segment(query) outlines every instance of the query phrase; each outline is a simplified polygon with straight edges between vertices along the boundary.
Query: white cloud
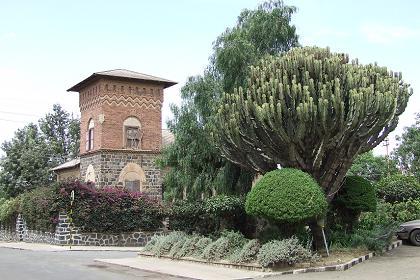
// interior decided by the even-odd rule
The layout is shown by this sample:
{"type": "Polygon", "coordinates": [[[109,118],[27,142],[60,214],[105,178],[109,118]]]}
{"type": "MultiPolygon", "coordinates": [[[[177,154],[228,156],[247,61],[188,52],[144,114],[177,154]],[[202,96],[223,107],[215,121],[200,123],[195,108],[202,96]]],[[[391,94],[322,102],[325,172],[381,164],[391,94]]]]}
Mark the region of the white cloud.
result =
{"type": "Polygon", "coordinates": [[[411,40],[415,39],[420,38],[420,29],[416,29],[403,26],[393,26],[385,25],[374,23],[375,24],[369,23],[371,24],[363,24],[360,28],[361,33],[364,35],[369,42],[380,44],[388,44],[394,42],[398,40],[407,40],[411,39],[411,40]]]}

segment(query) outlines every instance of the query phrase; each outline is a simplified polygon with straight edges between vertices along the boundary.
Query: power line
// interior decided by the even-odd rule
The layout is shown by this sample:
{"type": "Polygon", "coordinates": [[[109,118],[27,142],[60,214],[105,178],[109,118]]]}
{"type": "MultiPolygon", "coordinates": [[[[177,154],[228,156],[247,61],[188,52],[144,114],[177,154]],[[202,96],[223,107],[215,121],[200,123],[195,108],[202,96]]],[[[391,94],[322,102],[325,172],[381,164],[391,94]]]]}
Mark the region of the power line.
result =
{"type": "Polygon", "coordinates": [[[31,122],[24,121],[12,120],[8,119],[4,119],[0,118],[0,121],[12,122],[17,123],[29,123],[31,122]]]}
{"type": "Polygon", "coordinates": [[[14,112],[4,111],[0,111],[0,113],[9,114],[15,115],[30,116],[36,117],[40,117],[42,116],[31,114],[22,113],[14,112]]]}

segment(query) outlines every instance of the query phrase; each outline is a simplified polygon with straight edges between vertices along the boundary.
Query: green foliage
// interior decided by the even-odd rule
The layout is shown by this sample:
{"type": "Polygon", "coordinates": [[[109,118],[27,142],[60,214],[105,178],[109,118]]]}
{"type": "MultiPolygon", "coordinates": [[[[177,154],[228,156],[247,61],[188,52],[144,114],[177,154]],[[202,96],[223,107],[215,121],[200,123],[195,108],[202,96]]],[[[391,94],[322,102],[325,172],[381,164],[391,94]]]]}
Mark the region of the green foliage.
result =
{"type": "Polygon", "coordinates": [[[389,246],[392,242],[392,238],[394,237],[396,232],[398,228],[398,224],[393,223],[386,225],[377,225],[372,228],[373,229],[365,230],[360,229],[354,233],[351,237],[351,243],[352,247],[356,247],[365,246],[369,250],[379,252],[383,250],[389,246]]]}
{"type": "Polygon", "coordinates": [[[311,261],[315,259],[310,250],[304,248],[299,242],[298,238],[292,237],[294,238],[279,240],[274,240],[264,244],[261,248],[258,254],[257,258],[259,263],[264,267],[274,266],[280,264],[287,264],[291,265],[302,262],[311,261]]]}
{"type": "Polygon", "coordinates": [[[396,161],[392,159],[388,159],[383,156],[375,156],[371,150],[367,152],[357,156],[346,176],[358,175],[372,182],[376,183],[381,179],[389,174],[395,174],[399,173],[396,161]]]}
{"type": "Polygon", "coordinates": [[[175,242],[171,248],[168,254],[168,256],[172,258],[176,258],[178,255],[178,254],[183,247],[185,243],[188,239],[188,236],[186,235],[179,235],[178,239],[179,240],[175,242]]]}
{"type": "Polygon", "coordinates": [[[212,261],[224,259],[228,257],[237,250],[241,248],[245,244],[246,240],[242,234],[236,232],[230,231],[224,231],[218,239],[208,245],[204,250],[201,256],[201,258],[212,261]]]}
{"type": "Polygon", "coordinates": [[[247,214],[263,217],[280,222],[287,222],[294,223],[299,222],[323,215],[327,208],[327,203],[323,194],[319,186],[313,178],[306,173],[296,169],[284,168],[285,169],[276,170],[266,173],[257,183],[248,194],[245,206],[247,214]]]}
{"type": "Polygon", "coordinates": [[[333,53],[328,49],[314,47],[292,48],[283,55],[267,56],[250,68],[245,88],[240,86],[224,94],[218,107],[213,129],[215,140],[223,156],[247,169],[263,174],[272,170],[279,164],[283,167],[291,167],[303,170],[315,178],[328,197],[332,197],[340,188],[343,179],[356,155],[371,150],[381,142],[397,125],[399,117],[404,111],[412,91],[402,79],[401,73],[394,73],[375,64],[361,65],[355,60],[350,63],[348,56],[340,53],[333,53]]]}
{"type": "Polygon", "coordinates": [[[56,104],[53,108],[53,112],[48,114],[43,118],[39,120],[39,126],[32,123],[27,125],[23,128],[16,131],[14,137],[9,141],[4,142],[1,147],[5,155],[0,161],[0,191],[6,198],[15,197],[24,192],[29,191],[37,187],[49,185],[53,180],[53,175],[50,169],[55,166],[64,162],[69,159],[78,156],[79,138],[79,120],[72,117],[60,107],[62,106],[56,104]]]}
{"type": "Polygon", "coordinates": [[[351,210],[368,212],[375,211],[377,203],[376,193],[373,185],[366,179],[360,176],[346,176],[343,186],[340,191],[337,195],[335,202],[338,206],[351,210]]]}
{"type": "Polygon", "coordinates": [[[168,254],[173,246],[177,243],[180,239],[185,240],[185,233],[181,232],[173,232],[169,234],[164,236],[160,236],[156,239],[155,244],[151,250],[152,253],[159,257],[168,254]]]}
{"type": "Polygon", "coordinates": [[[168,127],[175,135],[175,142],[163,152],[159,162],[162,167],[172,167],[164,179],[166,199],[182,199],[185,193],[187,199],[195,200],[200,199],[203,194],[207,197],[215,193],[220,194],[245,194],[250,190],[254,172],[247,171],[235,164],[228,161],[221,157],[206,127],[213,117],[215,104],[217,104],[224,90],[231,90],[233,86],[243,85],[248,66],[267,54],[277,54],[297,45],[297,36],[295,32],[295,27],[290,24],[291,16],[296,9],[285,5],[281,1],[269,2],[260,5],[256,10],[244,10],[239,17],[235,26],[226,30],[215,41],[209,64],[202,75],[189,78],[181,91],[182,106],[170,106],[175,119],[168,123],[168,127]]]}
{"type": "Polygon", "coordinates": [[[399,144],[393,153],[393,158],[397,161],[399,166],[405,173],[413,175],[420,181],[420,113],[417,113],[416,118],[415,124],[411,126],[404,129],[404,132],[401,137],[397,137],[397,139],[400,143],[399,144]]]}
{"type": "Polygon", "coordinates": [[[244,207],[244,200],[236,196],[218,195],[202,200],[204,201],[196,201],[192,202],[188,201],[177,201],[169,208],[169,227],[173,230],[180,230],[189,233],[195,232],[203,234],[207,234],[225,229],[225,228],[234,229],[238,229],[240,226],[240,218],[245,214],[244,207]]]}
{"type": "Polygon", "coordinates": [[[11,227],[15,227],[16,221],[16,219],[19,213],[20,201],[20,197],[16,197],[18,198],[12,198],[8,199],[0,198],[0,223],[2,226],[11,227]]]}
{"type": "Polygon", "coordinates": [[[378,197],[385,200],[387,202],[398,202],[405,201],[411,198],[414,199],[420,198],[420,184],[418,180],[412,176],[398,175],[392,175],[387,177],[386,177],[379,181],[376,186],[377,190],[378,197]]]}
{"type": "Polygon", "coordinates": [[[50,187],[40,187],[35,189],[30,192],[26,192],[20,196],[20,211],[24,218],[29,228],[39,230],[45,231],[54,232],[56,225],[58,221],[58,217],[60,210],[58,189],[55,185],[50,187]]]}
{"type": "Polygon", "coordinates": [[[200,240],[200,236],[196,235],[191,235],[193,236],[188,236],[180,250],[175,254],[175,258],[189,257],[194,253],[195,247],[199,240],[200,240]]]}
{"type": "Polygon", "coordinates": [[[76,226],[82,226],[86,232],[114,233],[125,232],[130,232],[138,230],[156,230],[162,226],[163,212],[163,208],[155,201],[149,199],[141,193],[133,193],[124,189],[110,188],[95,189],[91,184],[82,184],[79,182],[70,182],[61,185],[59,189],[59,201],[60,209],[70,211],[70,194],[74,189],[75,193],[75,201],[73,205],[73,220],[76,226]]]}
{"type": "Polygon", "coordinates": [[[261,247],[261,246],[260,242],[256,239],[252,239],[254,240],[249,240],[243,247],[232,255],[230,259],[234,262],[237,263],[247,263],[254,262],[261,247]]]}
{"type": "Polygon", "coordinates": [[[196,257],[200,257],[203,253],[205,249],[206,249],[208,245],[212,243],[212,239],[211,239],[207,237],[201,237],[197,242],[195,245],[195,248],[191,256],[196,257]]]}

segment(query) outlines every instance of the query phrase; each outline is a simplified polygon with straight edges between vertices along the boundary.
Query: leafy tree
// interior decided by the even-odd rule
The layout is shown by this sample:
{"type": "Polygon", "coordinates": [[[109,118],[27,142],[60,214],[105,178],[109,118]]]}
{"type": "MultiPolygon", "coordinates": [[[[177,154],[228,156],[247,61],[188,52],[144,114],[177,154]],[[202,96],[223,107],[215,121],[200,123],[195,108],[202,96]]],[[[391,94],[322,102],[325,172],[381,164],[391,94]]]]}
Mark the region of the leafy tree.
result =
{"type": "Polygon", "coordinates": [[[14,197],[24,192],[32,189],[50,184],[53,180],[53,176],[50,170],[53,167],[77,156],[78,152],[80,131],[79,124],[79,120],[72,117],[58,105],[54,105],[52,113],[48,113],[45,117],[39,120],[39,126],[32,123],[26,126],[22,129],[17,130],[12,140],[4,142],[1,147],[5,155],[0,161],[0,194],[6,197],[14,197]]]}
{"type": "Polygon", "coordinates": [[[420,113],[417,113],[416,120],[415,124],[409,127],[406,127],[402,136],[396,138],[400,142],[398,146],[393,153],[393,158],[397,161],[400,168],[404,173],[410,174],[415,176],[420,181],[420,113]]]}
{"type": "Polygon", "coordinates": [[[203,193],[207,195],[218,193],[245,193],[250,187],[254,174],[222,158],[215,146],[206,127],[214,113],[214,109],[221,96],[223,91],[232,90],[234,86],[243,85],[248,71],[248,65],[253,64],[265,55],[283,52],[298,44],[294,26],[290,24],[291,15],[295,12],[295,8],[284,5],[282,1],[271,1],[263,4],[254,10],[244,10],[240,15],[236,24],[233,28],[229,28],[217,38],[214,44],[210,62],[203,75],[190,77],[181,91],[182,101],[182,106],[171,106],[175,118],[168,123],[168,127],[175,135],[175,142],[164,152],[160,161],[161,166],[171,168],[165,178],[165,196],[173,198],[181,198],[185,195],[191,199],[200,198],[203,193]]]}
{"type": "MultiPolygon", "coordinates": [[[[282,166],[300,169],[312,175],[323,189],[329,203],[339,190],[346,174],[356,156],[377,146],[397,125],[399,116],[405,110],[409,97],[412,93],[407,84],[403,82],[401,74],[389,72],[386,68],[375,64],[361,65],[355,60],[350,63],[347,55],[331,53],[328,49],[314,47],[294,48],[282,56],[267,57],[251,68],[246,88],[236,87],[232,93],[224,95],[214,123],[214,135],[223,156],[237,164],[263,174],[276,168],[278,163],[282,166]]],[[[318,248],[322,247],[320,229],[315,223],[312,227],[318,248]]]]}
{"type": "Polygon", "coordinates": [[[47,113],[45,117],[39,120],[39,126],[43,134],[45,139],[51,150],[51,163],[57,165],[63,163],[78,156],[79,152],[80,130],[80,124],[78,119],[74,118],[58,104],[55,104],[51,113],[47,113]]]}
{"type": "Polygon", "coordinates": [[[1,147],[6,156],[0,160],[0,186],[7,197],[15,197],[21,193],[39,186],[44,186],[50,182],[52,178],[49,169],[51,168],[50,161],[50,150],[39,130],[37,126],[31,123],[23,128],[16,131],[14,138],[10,141],[4,142],[1,147]]]}
{"type": "Polygon", "coordinates": [[[369,180],[373,182],[378,182],[382,178],[388,175],[393,174],[397,174],[399,171],[396,165],[396,161],[392,159],[388,159],[383,156],[375,156],[371,150],[367,152],[357,156],[347,174],[348,175],[357,175],[369,180]]]}

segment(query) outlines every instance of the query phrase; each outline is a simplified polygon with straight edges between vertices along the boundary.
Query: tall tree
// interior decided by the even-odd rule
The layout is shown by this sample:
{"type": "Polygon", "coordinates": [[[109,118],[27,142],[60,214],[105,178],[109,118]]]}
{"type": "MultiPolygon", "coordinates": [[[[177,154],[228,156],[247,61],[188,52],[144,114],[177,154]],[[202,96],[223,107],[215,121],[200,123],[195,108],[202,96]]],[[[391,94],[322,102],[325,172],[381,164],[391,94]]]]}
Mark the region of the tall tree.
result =
{"type": "MultiPolygon", "coordinates": [[[[265,173],[276,168],[278,163],[283,167],[298,168],[312,175],[322,187],[329,203],[339,190],[346,174],[356,156],[377,146],[397,125],[399,115],[403,113],[412,92],[407,84],[403,82],[401,73],[390,73],[386,67],[380,67],[375,64],[361,65],[355,61],[349,62],[347,55],[330,53],[329,49],[306,47],[293,49],[282,56],[273,56],[263,59],[251,69],[246,88],[239,87],[229,94],[225,94],[214,122],[214,134],[223,155],[233,162],[260,173],[265,173]]],[[[318,245],[323,244],[320,229],[314,222],[312,228],[318,245]]]]}
{"type": "Polygon", "coordinates": [[[252,64],[265,55],[280,53],[298,44],[295,27],[290,24],[291,17],[296,8],[284,5],[282,1],[271,1],[263,4],[254,10],[245,10],[241,12],[235,27],[226,29],[215,41],[209,65],[202,76],[190,77],[181,91],[182,101],[182,106],[171,106],[175,118],[168,123],[168,127],[175,135],[175,141],[163,154],[160,162],[162,166],[171,167],[165,178],[165,194],[173,197],[182,198],[185,193],[189,199],[198,199],[203,193],[207,195],[214,193],[245,193],[249,188],[253,177],[252,172],[248,172],[239,166],[223,159],[214,144],[206,127],[214,112],[215,105],[219,100],[223,91],[230,90],[235,86],[243,85],[248,71],[248,65],[252,64]]]}
{"type": "Polygon", "coordinates": [[[47,143],[51,150],[51,163],[57,165],[67,161],[78,156],[79,152],[80,130],[80,125],[79,120],[73,117],[58,104],[54,104],[52,112],[45,115],[45,117],[39,120],[39,126],[47,143]]]}
{"type": "Polygon", "coordinates": [[[51,183],[53,176],[50,169],[55,166],[78,156],[79,138],[80,133],[79,120],[70,116],[60,105],[54,105],[52,113],[47,113],[45,117],[39,120],[39,126],[31,123],[22,129],[17,130],[12,140],[4,142],[1,147],[5,154],[0,160],[0,192],[9,197],[14,197],[25,191],[51,183]]]}
{"type": "Polygon", "coordinates": [[[401,137],[396,137],[399,142],[397,147],[392,154],[393,158],[397,161],[400,168],[404,173],[416,176],[420,181],[420,113],[417,113],[416,118],[415,124],[404,129],[404,132],[401,137]]]}
{"type": "Polygon", "coordinates": [[[14,197],[23,192],[39,186],[44,186],[51,182],[52,178],[49,169],[51,168],[50,161],[50,150],[39,130],[35,124],[30,124],[21,129],[17,130],[14,137],[11,141],[4,142],[1,147],[5,154],[0,163],[0,188],[7,197],[14,197]]]}

